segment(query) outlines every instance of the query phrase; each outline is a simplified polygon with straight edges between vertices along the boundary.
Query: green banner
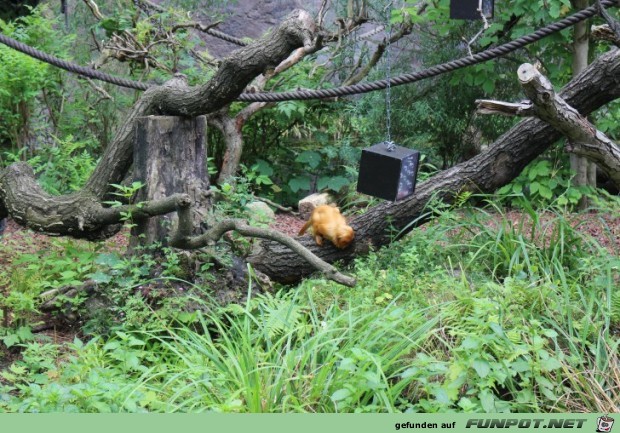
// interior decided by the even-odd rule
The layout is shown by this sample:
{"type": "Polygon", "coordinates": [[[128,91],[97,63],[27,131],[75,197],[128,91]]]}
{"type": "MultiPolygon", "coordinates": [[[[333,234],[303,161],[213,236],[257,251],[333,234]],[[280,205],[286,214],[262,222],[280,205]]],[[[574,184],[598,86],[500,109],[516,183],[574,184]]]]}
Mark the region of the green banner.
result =
{"type": "Polygon", "coordinates": [[[587,432],[620,433],[619,414],[455,414],[247,414],[206,414],[171,415],[127,414],[110,415],[92,414],[6,414],[0,415],[0,432],[21,432],[69,433],[76,432],[137,433],[146,432],[150,433],[223,432],[274,433],[287,432],[337,433],[341,432],[372,433],[434,431],[472,433],[493,431],[548,432],[587,432]]]}

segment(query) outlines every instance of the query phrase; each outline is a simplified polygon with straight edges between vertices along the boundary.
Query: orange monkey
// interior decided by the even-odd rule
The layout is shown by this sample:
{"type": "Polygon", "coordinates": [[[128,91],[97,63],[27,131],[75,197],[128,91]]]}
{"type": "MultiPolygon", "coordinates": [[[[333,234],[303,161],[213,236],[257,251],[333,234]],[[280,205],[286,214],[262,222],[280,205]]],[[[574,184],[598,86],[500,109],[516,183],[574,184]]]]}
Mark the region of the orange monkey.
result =
{"type": "Polygon", "coordinates": [[[304,234],[308,228],[312,227],[313,235],[317,244],[322,246],[323,242],[323,238],[330,240],[337,248],[344,249],[351,243],[354,238],[354,230],[349,226],[337,207],[326,205],[320,205],[313,210],[310,218],[301,229],[299,233],[300,236],[304,234]]]}

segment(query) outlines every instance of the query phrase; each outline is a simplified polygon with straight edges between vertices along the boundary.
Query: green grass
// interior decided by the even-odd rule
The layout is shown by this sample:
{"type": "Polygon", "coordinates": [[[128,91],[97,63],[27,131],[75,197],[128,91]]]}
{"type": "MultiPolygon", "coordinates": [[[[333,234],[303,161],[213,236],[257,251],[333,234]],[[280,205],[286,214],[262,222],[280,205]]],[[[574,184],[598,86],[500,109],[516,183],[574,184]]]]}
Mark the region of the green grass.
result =
{"type": "MultiPolygon", "coordinates": [[[[620,259],[572,227],[564,213],[548,209],[543,213],[528,209],[517,220],[492,203],[485,209],[444,210],[433,222],[393,244],[356,261],[350,270],[359,282],[352,290],[321,279],[308,279],[295,288],[286,288],[273,295],[256,295],[250,284],[245,305],[219,306],[209,299],[200,301],[207,307],[180,320],[162,310],[149,311],[149,326],[119,325],[107,335],[63,345],[40,342],[23,342],[21,356],[0,374],[0,411],[77,412],[385,412],[617,412],[620,399],[619,320],[618,308],[620,259]]],[[[128,317],[134,306],[125,307],[128,317]]]]}

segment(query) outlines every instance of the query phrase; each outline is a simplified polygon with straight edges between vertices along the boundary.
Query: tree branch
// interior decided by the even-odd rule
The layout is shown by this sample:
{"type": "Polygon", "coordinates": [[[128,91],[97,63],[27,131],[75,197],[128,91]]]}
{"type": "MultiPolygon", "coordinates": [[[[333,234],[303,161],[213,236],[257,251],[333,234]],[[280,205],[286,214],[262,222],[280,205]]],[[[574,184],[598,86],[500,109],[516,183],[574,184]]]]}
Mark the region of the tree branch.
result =
{"type": "Polygon", "coordinates": [[[618,188],[620,188],[620,148],[610,139],[600,131],[561,97],[556,94],[550,81],[531,65],[527,63],[520,66],[518,70],[519,80],[526,94],[533,102],[529,101],[517,104],[486,100],[476,100],[479,114],[498,114],[512,116],[535,116],[547,122],[567,137],[568,141],[566,150],[585,157],[599,165],[599,166],[618,188]]]}
{"type": "MultiPolygon", "coordinates": [[[[544,121],[528,117],[500,137],[483,152],[467,161],[441,172],[417,186],[415,194],[409,198],[395,203],[385,202],[370,209],[365,213],[351,219],[349,223],[355,230],[356,238],[353,244],[344,251],[328,246],[322,248],[314,245],[312,239],[299,239],[301,243],[326,262],[340,261],[346,263],[374,248],[387,244],[393,240],[394,229],[402,235],[432,217],[428,212],[428,204],[432,199],[451,204],[461,192],[491,193],[519,175],[525,166],[531,162],[561,137],[560,133],[544,121]]],[[[597,58],[583,73],[573,79],[561,92],[562,98],[585,114],[589,113],[607,103],[620,97],[620,50],[613,50],[597,58]]],[[[248,260],[254,267],[276,281],[293,284],[313,271],[304,261],[290,254],[291,250],[275,243],[262,241],[260,252],[251,254],[248,260]]]]}
{"type": "Polygon", "coordinates": [[[578,153],[597,163],[610,179],[620,188],[620,148],[610,139],[600,131],[575,109],[566,102],[563,98],[556,94],[550,81],[532,65],[527,63],[520,66],[518,70],[519,80],[526,94],[534,102],[534,112],[536,116],[547,122],[567,137],[569,144],[567,149],[573,149],[578,153]]]}
{"type": "Polygon", "coordinates": [[[616,41],[620,40],[620,23],[612,17],[601,3],[601,0],[596,0],[596,4],[600,15],[604,18],[613,34],[615,35],[615,39],[616,41]]]}
{"type": "Polygon", "coordinates": [[[355,286],[355,279],[342,274],[335,268],[318,257],[296,240],[278,231],[250,226],[241,220],[229,219],[218,222],[207,232],[199,236],[191,237],[191,221],[187,209],[179,209],[179,228],[176,233],[172,238],[170,245],[177,248],[186,249],[198,249],[215,243],[227,232],[233,230],[244,236],[264,239],[274,241],[287,247],[298,255],[315,269],[323,273],[328,278],[341,284],[351,287],[355,286]]]}
{"type": "Polygon", "coordinates": [[[477,108],[477,113],[482,114],[495,114],[507,116],[516,116],[525,117],[533,115],[533,106],[531,102],[511,103],[493,100],[476,100],[477,108]]]}
{"type": "Polygon", "coordinates": [[[620,47],[620,37],[616,35],[609,25],[601,25],[599,26],[593,26],[591,29],[591,35],[593,39],[598,40],[603,40],[611,42],[615,45],[620,47]]]}

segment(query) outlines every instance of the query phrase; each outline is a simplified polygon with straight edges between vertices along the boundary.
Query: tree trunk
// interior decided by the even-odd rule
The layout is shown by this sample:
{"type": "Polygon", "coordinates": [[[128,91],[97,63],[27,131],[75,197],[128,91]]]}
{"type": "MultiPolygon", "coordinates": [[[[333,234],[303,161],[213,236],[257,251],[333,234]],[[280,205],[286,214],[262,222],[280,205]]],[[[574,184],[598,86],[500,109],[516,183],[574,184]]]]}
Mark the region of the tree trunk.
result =
{"type": "MultiPolygon", "coordinates": [[[[319,247],[308,237],[299,239],[301,243],[326,262],[340,260],[345,264],[360,254],[368,252],[370,248],[376,248],[391,242],[393,229],[405,233],[429,218],[427,204],[434,198],[450,204],[460,193],[469,191],[473,192],[490,193],[509,182],[521,173],[524,167],[560,138],[562,134],[540,119],[526,119],[504,134],[484,152],[473,158],[438,174],[418,186],[413,196],[400,202],[379,204],[364,214],[349,220],[357,235],[354,242],[347,250],[338,250],[330,246],[319,247]]],[[[620,96],[620,51],[614,50],[600,57],[565,87],[560,96],[585,115],[620,96]]],[[[293,283],[314,270],[287,248],[272,242],[262,242],[248,259],[249,263],[276,281],[293,283]]]]}
{"type": "MultiPolygon", "coordinates": [[[[177,193],[187,194],[191,201],[191,218],[194,235],[198,235],[210,205],[209,194],[209,182],[206,173],[206,117],[187,118],[168,116],[150,116],[138,118],[136,124],[136,138],[134,152],[134,178],[145,186],[136,193],[135,203],[163,199],[177,193]]],[[[170,233],[178,224],[176,212],[139,221],[132,231],[131,247],[158,243],[165,246],[170,233]]]]}
{"type": "Polygon", "coordinates": [[[146,217],[173,211],[177,205],[185,203],[186,196],[151,203],[143,209],[105,208],[101,201],[110,200],[111,184],[120,184],[126,175],[133,161],[135,122],[137,118],[150,115],[163,114],[176,116],[193,117],[218,111],[235,99],[256,76],[280,64],[296,49],[302,47],[315,48],[318,43],[318,30],[311,16],[305,11],[297,10],[290,14],[278,27],[261,39],[233,53],[223,61],[212,79],[202,86],[189,87],[181,77],[176,77],[163,85],[150,88],[138,100],[102,156],[97,166],[83,189],[76,193],[63,196],[52,196],[44,192],[36,182],[32,169],[24,163],[16,163],[0,171],[0,218],[11,215],[15,221],[34,230],[54,235],[68,235],[78,238],[99,239],[111,236],[121,225],[110,225],[120,221],[124,212],[131,210],[135,216],[146,217]]]}
{"type": "Polygon", "coordinates": [[[231,117],[226,113],[218,113],[210,117],[209,121],[220,130],[224,139],[226,147],[219,175],[216,183],[220,185],[226,182],[232,182],[238,171],[243,150],[244,141],[242,131],[244,119],[237,117],[231,117]]]}
{"type": "MultiPolygon", "coordinates": [[[[578,22],[574,27],[572,72],[574,77],[578,75],[585,70],[588,64],[589,42],[589,20],[578,22]]],[[[573,181],[576,186],[585,186],[590,185],[596,187],[596,176],[595,167],[590,167],[592,164],[585,158],[573,152],[570,156],[570,165],[575,174],[573,181]],[[590,184],[591,177],[594,170],[594,183],[590,184]]],[[[572,0],[572,3],[575,8],[581,10],[589,7],[589,0],[572,0]]],[[[588,208],[588,200],[586,196],[582,196],[578,204],[578,209],[582,210],[588,208]]]]}

